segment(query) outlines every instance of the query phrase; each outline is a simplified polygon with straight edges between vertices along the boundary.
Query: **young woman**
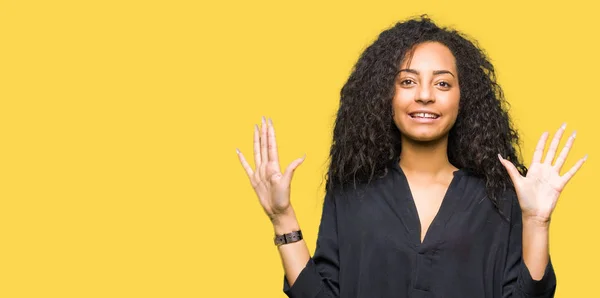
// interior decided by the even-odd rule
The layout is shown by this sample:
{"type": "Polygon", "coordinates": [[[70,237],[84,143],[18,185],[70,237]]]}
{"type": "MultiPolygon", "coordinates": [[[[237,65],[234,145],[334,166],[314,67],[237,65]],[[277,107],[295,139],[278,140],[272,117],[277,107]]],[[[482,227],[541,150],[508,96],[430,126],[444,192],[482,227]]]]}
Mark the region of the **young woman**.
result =
{"type": "Polygon", "coordinates": [[[284,172],[280,172],[274,128],[270,120],[254,128],[254,170],[238,150],[238,155],[262,206],[272,222],[285,272],[284,292],[291,297],[554,297],[556,278],[549,256],[548,243],[550,219],[560,193],[587,158],[581,158],[567,173],[559,174],[576,136],[573,132],[562,151],[557,149],[565,128],[564,124],[555,134],[544,157],[548,133],[542,134],[528,169],[518,158],[519,137],[509,118],[503,93],[496,81],[494,69],[483,51],[457,31],[439,27],[425,16],[399,23],[381,33],[378,38],[361,56],[343,88],[333,134],[325,198],[315,254],[310,256],[290,201],[290,185],[294,171],[305,158],[294,160],[284,172]]]}

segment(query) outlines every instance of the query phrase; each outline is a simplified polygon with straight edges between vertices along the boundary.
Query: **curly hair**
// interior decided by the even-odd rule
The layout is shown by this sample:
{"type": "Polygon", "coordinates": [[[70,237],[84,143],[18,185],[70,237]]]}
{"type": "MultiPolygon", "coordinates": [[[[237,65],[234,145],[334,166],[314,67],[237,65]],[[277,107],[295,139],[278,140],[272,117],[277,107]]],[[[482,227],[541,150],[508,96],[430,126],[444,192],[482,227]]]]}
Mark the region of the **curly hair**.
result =
{"type": "Polygon", "coordinates": [[[355,189],[357,183],[368,183],[375,178],[386,176],[390,164],[401,152],[400,132],[393,121],[392,99],[395,91],[394,84],[401,63],[411,52],[417,44],[425,42],[438,42],[449,48],[455,58],[460,85],[459,112],[455,123],[449,132],[447,153],[450,163],[484,179],[487,196],[499,210],[500,198],[507,189],[515,190],[509,176],[497,157],[498,153],[515,164],[520,173],[526,175],[527,169],[520,160],[519,134],[510,121],[508,110],[509,106],[496,79],[494,68],[483,50],[479,48],[476,41],[471,41],[464,34],[453,29],[439,27],[426,15],[398,23],[383,32],[361,55],[341,91],[340,103],[333,130],[333,139],[329,156],[329,168],[326,175],[326,189],[331,190],[335,187],[343,187],[353,184],[355,189]]]}

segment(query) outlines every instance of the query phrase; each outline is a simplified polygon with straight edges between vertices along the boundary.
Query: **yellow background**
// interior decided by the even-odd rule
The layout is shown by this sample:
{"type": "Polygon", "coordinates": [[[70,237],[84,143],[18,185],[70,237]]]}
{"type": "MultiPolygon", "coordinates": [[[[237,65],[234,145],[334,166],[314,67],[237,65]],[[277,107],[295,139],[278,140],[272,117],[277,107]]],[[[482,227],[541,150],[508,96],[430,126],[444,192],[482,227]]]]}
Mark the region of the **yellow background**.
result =
{"type": "Polygon", "coordinates": [[[274,118],[283,166],[306,152],[308,158],[295,174],[292,197],[309,247],[313,252],[321,209],[322,183],[339,92],[359,54],[382,30],[407,17],[427,13],[442,25],[451,25],[477,39],[491,57],[512,108],[511,113],[522,134],[527,164],[538,137],[545,130],[554,131],[564,121],[579,133],[567,166],[586,153],[591,157],[564,192],[554,216],[551,233],[551,251],[559,281],[557,297],[594,297],[597,287],[599,210],[600,204],[596,179],[600,163],[598,132],[600,48],[597,42],[600,11],[594,1],[539,2],[513,1],[261,1],[45,1],[0,1],[0,297],[280,297],[283,278],[278,252],[272,243],[272,228],[259,205],[235,154],[236,146],[251,159],[253,125],[264,115],[274,118]]]}

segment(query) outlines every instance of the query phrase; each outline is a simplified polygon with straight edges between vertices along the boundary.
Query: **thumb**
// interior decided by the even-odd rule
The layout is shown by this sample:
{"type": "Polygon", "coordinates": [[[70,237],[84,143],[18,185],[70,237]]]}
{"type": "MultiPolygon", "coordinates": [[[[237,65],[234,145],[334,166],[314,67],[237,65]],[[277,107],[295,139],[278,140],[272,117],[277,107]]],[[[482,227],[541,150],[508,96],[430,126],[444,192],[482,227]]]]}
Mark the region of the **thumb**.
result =
{"type": "Polygon", "coordinates": [[[283,175],[283,179],[288,185],[291,184],[291,181],[293,177],[294,172],[299,165],[302,164],[305,159],[306,155],[306,153],[304,156],[291,162],[286,169],[283,175]]]}
{"type": "Polygon", "coordinates": [[[515,186],[516,186],[519,178],[521,178],[521,174],[511,161],[504,159],[499,153],[498,156],[502,165],[504,166],[508,173],[515,186]]]}

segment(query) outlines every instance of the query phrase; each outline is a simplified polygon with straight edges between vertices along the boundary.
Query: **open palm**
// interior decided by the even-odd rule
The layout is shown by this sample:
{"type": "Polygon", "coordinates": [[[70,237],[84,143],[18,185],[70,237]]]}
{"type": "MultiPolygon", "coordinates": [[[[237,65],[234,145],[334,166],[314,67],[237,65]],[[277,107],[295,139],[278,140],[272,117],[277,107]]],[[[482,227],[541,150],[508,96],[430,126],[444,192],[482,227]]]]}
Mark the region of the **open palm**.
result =
{"type": "Polygon", "coordinates": [[[555,207],[561,193],[569,181],[581,167],[587,158],[587,155],[579,160],[568,172],[561,176],[560,172],[564,164],[575,139],[575,132],[570,137],[554,163],[552,163],[556,154],[559,143],[565,130],[566,125],[564,125],[556,132],[548,150],[546,157],[542,160],[543,154],[549,134],[547,132],[542,135],[536,147],[531,164],[525,177],[522,176],[516,168],[513,163],[503,158],[499,154],[499,159],[508,172],[515,188],[523,216],[531,217],[543,222],[548,222],[555,207]]]}
{"type": "Polygon", "coordinates": [[[290,196],[291,182],[295,169],[304,161],[304,157],[297,159],[290,163],[283,174],[280,170],[280,167],[275,132],[271,119],[267,122],[263,116],[261,123],[261,127],[255,126],[254,131],[254,152],[255,170],[250,166],[241,152],[237,150],[238,157],[246,173],[262,207],[271,220],[274,220],[278,215],[286,213],[290,208],[290,196]]]}

